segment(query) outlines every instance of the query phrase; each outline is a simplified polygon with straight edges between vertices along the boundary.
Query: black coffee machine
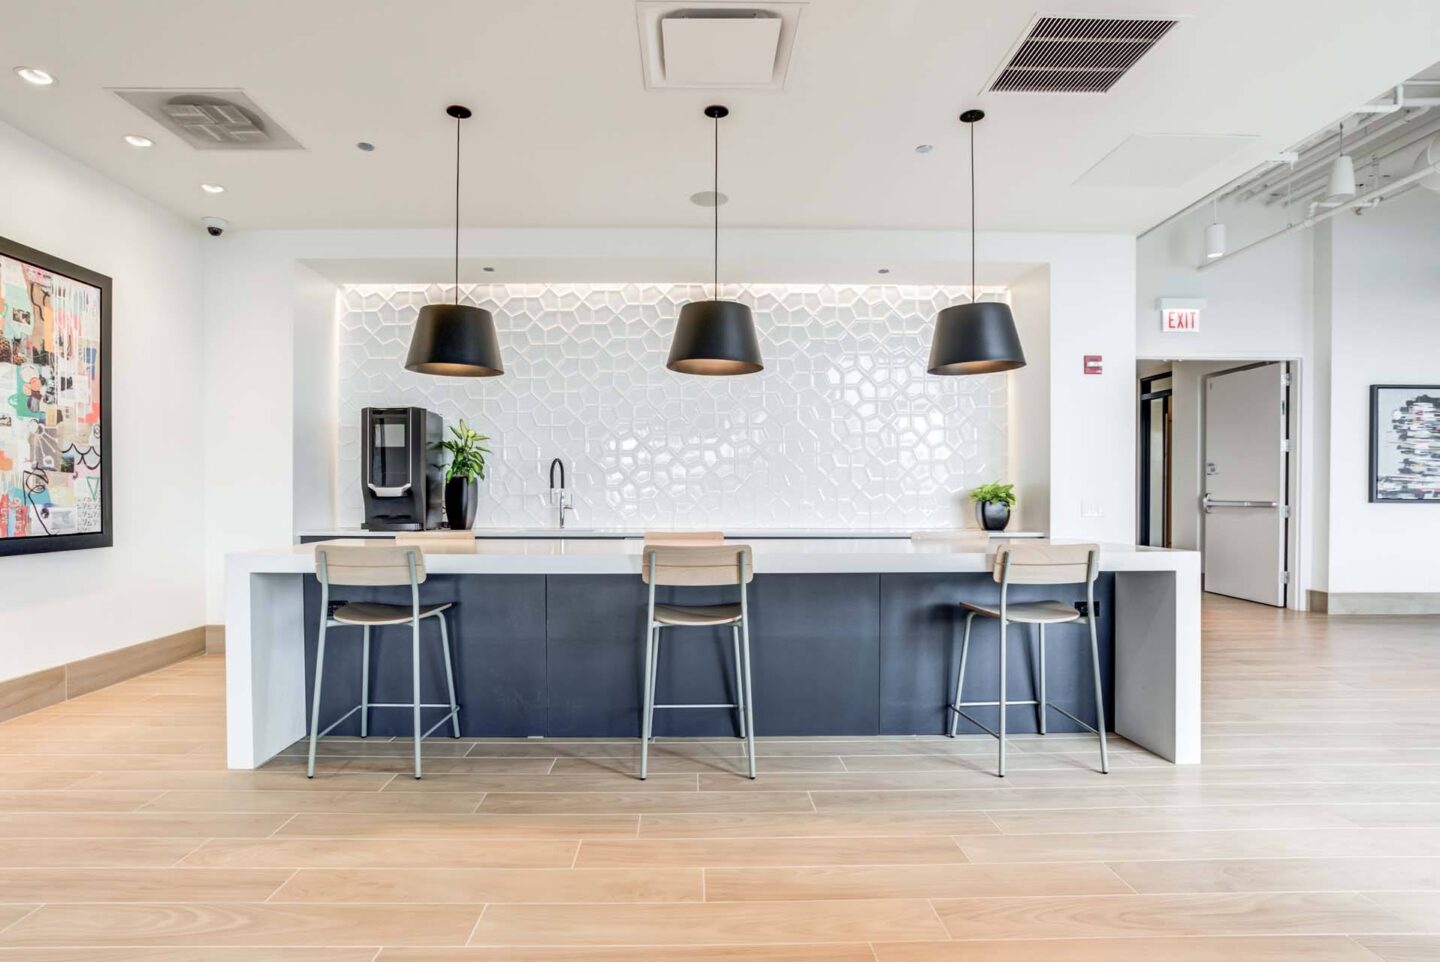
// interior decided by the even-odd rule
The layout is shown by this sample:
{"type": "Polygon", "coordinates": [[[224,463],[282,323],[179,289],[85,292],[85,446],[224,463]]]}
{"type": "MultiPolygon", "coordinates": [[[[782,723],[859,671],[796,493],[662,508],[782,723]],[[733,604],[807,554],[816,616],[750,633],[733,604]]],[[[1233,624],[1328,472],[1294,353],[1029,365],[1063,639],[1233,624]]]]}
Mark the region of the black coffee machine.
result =
{"type": "Polygon", "coordinates": [[[427,530],[440,527],[443,515],[443,418],[422,408],[403,407],[399,408],[366,408],[362,410],[362,489],[365,511],[364,529],[377,531],[404,531],[427,530]]]}

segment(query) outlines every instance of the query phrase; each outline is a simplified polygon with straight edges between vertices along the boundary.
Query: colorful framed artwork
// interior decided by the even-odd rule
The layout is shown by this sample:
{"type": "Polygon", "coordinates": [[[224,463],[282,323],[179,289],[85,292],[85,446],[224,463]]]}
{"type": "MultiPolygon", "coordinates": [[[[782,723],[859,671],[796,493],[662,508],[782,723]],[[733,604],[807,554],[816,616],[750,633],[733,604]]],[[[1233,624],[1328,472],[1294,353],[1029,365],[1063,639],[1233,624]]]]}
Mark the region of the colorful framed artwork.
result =
{"type": "Polygon", "coordinates": [[[1370,410],[1370,503],[1421,503],[1440,504],[1440,385],[1372,385],[1370,410]]]}
{"type": "Polygon", "coordinates": [[[111,279],[9,240],[0,237],[0,556],[109,546],[113,543],[110,429],[110,365],[111,279]]]}

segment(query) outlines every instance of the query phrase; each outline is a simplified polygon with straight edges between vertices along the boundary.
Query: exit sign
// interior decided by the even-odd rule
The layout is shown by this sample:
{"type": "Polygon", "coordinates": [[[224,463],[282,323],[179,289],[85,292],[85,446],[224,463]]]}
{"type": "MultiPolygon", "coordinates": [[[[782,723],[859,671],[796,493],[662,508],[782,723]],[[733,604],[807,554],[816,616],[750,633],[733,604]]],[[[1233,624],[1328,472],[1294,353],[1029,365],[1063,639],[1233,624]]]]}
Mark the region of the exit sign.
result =
{"type": "Polygon", "coordinates": [[[1199,331],[1201,312],[1205,305],[1205,300],[1191,299],[1161,298],[1159,304],[1162,333],[1195,333],[1199,331]]]}

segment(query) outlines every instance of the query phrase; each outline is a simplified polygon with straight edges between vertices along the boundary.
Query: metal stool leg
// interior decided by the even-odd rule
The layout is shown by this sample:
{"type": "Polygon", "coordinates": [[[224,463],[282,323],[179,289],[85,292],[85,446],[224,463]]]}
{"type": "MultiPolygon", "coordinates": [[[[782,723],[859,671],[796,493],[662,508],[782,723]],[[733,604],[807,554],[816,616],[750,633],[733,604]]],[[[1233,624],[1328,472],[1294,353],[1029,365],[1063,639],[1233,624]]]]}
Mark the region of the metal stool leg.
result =
{"type": "Polygon", "coordinates": [[[658,681],[658,668],[661,655],[662,643],[664,637],[662,628],[657,626],[655,630],[655,642],[653,650],[653,661],[651,675],[649,699],[650,725],[650,741],[655,741],[654,718],[654,713],[657,701],[658,681]]]}
{"type": "Polygon", "coordinates": [[[322,606],[321,619],[318,641],[311,716],[311,728],[307,767],[307,778],[314,778],[316,750],[319,732],[318,722],[320,709],[324,658],[328,617],[322,606]]]}
{"type": "Polygon", "coordinates": [[[741,623],[743,666],[743,693],[744,711],[746,718],[745,730],[749,777],[754,780],[757,776],[755,754],[755,736],[751,679],[751,662],[748,614],[743,614],[741,623]]]}
{"type": "Polygon", "coordinates": [[[651,623],[647,628],[644,658],[644,676],[642,696],[642,751],[639,777],[644,781],[648,775],[648,749],[653,721],[654,679],[656,663],[655,656],[657,628],[651,623]]]}
{"type": "Polygon", "coordinates": [[[449,699],[453,737],[458,739],[460,735],[460,727],[458,719],[458,705],[456,699],[453,673],[451,648],[448,633],[446,613],[442,611],[437,616],[440,625],[441,641],[449,699]]]}
{"type": "Polygon", "coordinates": [[[419,780],[422,776],[421,763],[421,742],[422,738],[421,717],[420,637],[420,621],[415,617],[412,621],[412,654],[414,762],[415,778],[419,780]]]}
{"type": "Polygon", "coordinates": [[[972,612],[966,616],[962,644],[960,662],[954,696],[951,707],[951,714],[949,730],[949,737],[953,738],[957,736],[960,713],[959,706],[962,700],[962,693],[968,655],[971,627],[976,613],[972,612]]]}
{"type": "Polygon", "coordinates": [[[1092,602],[1088,619],[1096,704],[1097,732],[1099,740],[1102,773],[1108,773],[1108,756],[1106,740],[1106,725],[1098,648],[1092,602]]]}
{"type": "Polygon", "coordinates": [[[366,624],[363,628],[362,659],[362,682],[360,720],[360,738],[368,737],[369,687],[370,647],[370,626],[366,624]]]}
{"type": "Polygon", "coordinates": [[[1003,778],[1006,773],[1007,692],[1006,684],[1007,680],[1007,620],[1000,618],[999,652],[998,735],[999,744],[998,751],[998,775],[1003,778]]]}
{"type": "Polygon", "coordinates": [[[1046,626],[1042,623],[1037,626],[1039,631],[1038,646],[1038,689],[1037,698],[1038,732],[1042,735],[1047,734],[1047,719],[1048,711],[1046,705],[1047,700],[1046,687],[1046,626]]]}
{"type": "Polygon", "coordinates": [[[740,628],[738,624],[732,627],[732,633],[734,664],[734,687],[738,733],[738,737],[745,738],[747,729],[745,722],[745,700],[742,682],[740,628]]]}

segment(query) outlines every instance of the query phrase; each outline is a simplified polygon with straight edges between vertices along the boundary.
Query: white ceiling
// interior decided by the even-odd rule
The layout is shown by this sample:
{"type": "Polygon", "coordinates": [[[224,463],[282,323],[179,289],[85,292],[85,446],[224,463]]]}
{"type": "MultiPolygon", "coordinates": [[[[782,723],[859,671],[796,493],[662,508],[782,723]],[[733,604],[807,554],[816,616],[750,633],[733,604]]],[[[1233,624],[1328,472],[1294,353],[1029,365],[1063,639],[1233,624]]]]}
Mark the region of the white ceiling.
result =
{"type": "Polygon", "coordinates": [[[244,228],[436,227],[452,218],[453,124],[442,112],[449,102],[467,103],[464,222],[476,226],[689,226],[709,219],[688,197],[710,185],[710,127],[700,108],[719,99],[733,109],[722,125],[723,223],[758,227],[948,228],[967,226],[964,130],[954,118],[963,107],[981,106],[991,114],[979,127],[980,226],[987,229],[1138,232],[1435,60],[1440,3],[1393,0],[1075,0],[1039,9],[1015,0],[812,0],[803,13],[784,91],[645,90],[632,0],[36,0],[3,3],[0,36],[0,117],[187,217],[217,214],[244,228]],[[992,95],[980,91],[1037,12],[1189,16],[1107,95],[992,95]],[[303,151],[195,152],[107,90],[116,87],[241,88],[306,147],[303,151]],[[1137,133],[1254,137],[1175,186],[1077,186],[1083,174],[1137,133]],[[31,88],[9,71],[18,65],[40,66],[58,77],[51,88],[31,88]],[[139,151],[121,141],[127,132],[151,135],[157,146],[139,151]],[[200,182],[222,182],[229,190],[216,198],[200,192],[200,182]],[[368,155],[353,147],[361,139],[377,145],[368,155]]]}

